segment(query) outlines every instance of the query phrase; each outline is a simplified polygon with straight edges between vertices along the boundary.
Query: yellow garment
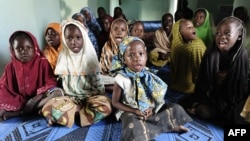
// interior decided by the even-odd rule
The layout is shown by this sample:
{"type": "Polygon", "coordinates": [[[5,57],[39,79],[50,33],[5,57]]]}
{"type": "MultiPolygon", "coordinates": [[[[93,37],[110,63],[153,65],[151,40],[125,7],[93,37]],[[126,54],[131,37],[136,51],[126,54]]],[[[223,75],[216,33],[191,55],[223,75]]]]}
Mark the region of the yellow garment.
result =
{"type": "Polygon", "coordinates": [[[155,51],[151,51],[149,55],[150,56],[150,60],[149,58],[151,64],[155,65],[156,66],[161,67],[165,66],[169,61],[170,63],[170,56],[165,60],[159,59],[159,52],[155,51]]]}
{"type": "Polygon", "coordinates": [[[245,121],[250,122],[250,96],[249,96],[246,101],[242,111],[240,114],[244,119],[245,117],[245,121]]]}
{"type": "Polygon", "coordinates": [[[173,37],[171,49],[171,55],[170,53],[171,61],[170,63],[171,67],[171,71],[170,76],[171,82],[170,89],[171,89],[184,93],[192,93],[194,92],[195,84],[197,77],[199,69],[200,64],[203,56],[206,49],[206,47],[202,40],[197,37],[197,38],[188,43],[185,43],[179,30],[180,22],[180,20],[173,25],[173,37]]]}
{"type": "MultiPolygon", "coordinates": [[[[50,64],[51,68],[52,66],[53,71],[54,71],[56,64],[59,52],[61,51],[62,47],[62,43],[60,43],[59,47],[56,50],[54,47],[50,46],[47,44],[44,49],[43,51],[44,55],[47,59],[50,64]]],[[[60,39],[61,42],[61,29],[60,23],[50,23],[47,27],[45,31],[45,36],[46,38],[46,34],[49,28],[51,28],[55,30],[55,31],[59,33],[60,39]]]]}
{"type": "Polygon", "coordinates": [[[154,65],[159,67],[163,67],[164,66],[169,62],[170,62],[170,55],[165,59],[167,60],[164,60],[160,59],[159,54],[160,53],[166,54],[170,54],[171,50],[171,44],[169,38],[166,33],[164,29],[161,26],[161,28],[155,31],[154,45],[155,47],[150,53],[149,58],[149,62],[154,65]]]}

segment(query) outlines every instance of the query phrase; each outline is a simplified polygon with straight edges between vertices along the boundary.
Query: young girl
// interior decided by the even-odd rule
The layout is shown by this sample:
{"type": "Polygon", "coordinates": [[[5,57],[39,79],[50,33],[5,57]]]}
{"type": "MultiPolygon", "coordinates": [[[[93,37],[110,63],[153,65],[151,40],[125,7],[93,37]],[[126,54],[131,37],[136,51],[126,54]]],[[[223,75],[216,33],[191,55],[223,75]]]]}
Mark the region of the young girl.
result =
{"type": "Polygon", "coordinates": [[[101,27],[98,22],[93,11],[88,7],[85,7],[81,9],[80,12],[81,13],[85,16],[87,25],[89,30],[90,30],[94,33],[95,37],[98,37],[100,32],[101,32],[101,27]]]}
{"type": "Polygon", "coordinates": [[[210,47],[212,43],[214,34],[214,28],[215,26],[212,19],[211,15],[208,11],[208,10],[204,8],[200,8],[195,11],[193,22],[196,30],[197,37],[201,38],[204,43],[205,43],[206,47],[210,47]]]}
{"type": "Polygon", "coordinates": [[[114,20],[111,25],[111,29],[109,37],[109,39],[105,44],[102,50],[100,61],[102,72],[102,74],[107,75],[111,75],[112,77],[112,73],[110,72],[111,64],[113,56],[118,55],[119,45],[123,39],[127,36],[128,36],[128,25],[126,21],[123,19],[119,18],[115,20],[114,20]]]}
{"type": "Polygon", "coordinates": [[[154,47],[153,42],[154,33],[153,32],[151,33],[145,33],[144,30],[144,26],[143,22],[139,20],[134,20],[136,21],[132,21],[129,25],[129,34],[130,36],[134,36],[138,37],[143,40],[147,48],[147,52],[148,54],[150,50],[151,51],[154,47]]]}
{"type": "Polygon", "coordinates": [[[72,127],[75,117],[75,113],[80,115],[81,126],[85,126],[96,123],[111,113],[111,106],[110,101],[104,94],[104,85],[100,77],[100,70],[98,60],[93,46],[87,34],[87,29],[78,21],[72,20],[62,22],[62,39],[64,46],[63,50],[60,52],[55,71],[55,74],[61,78],[62,82],[63,89],[66,96],[52,99],[43,107],[42,112],[48,121],[49,125],[56,123],[67,126],[68,127],[72,127]]]}
{"type": "MultiPolygon", "coordinates": [[[[113,21],[114,20],[108,17],[109,16],[105,16],[101,19],[100,19],[102,24],[101,25],[102,29],[98,37],[97,38],[100,52],[101,50],[102,52],[102,49],[105,44],[108,40],[109,38],[111,25],[113,21]]],[[[99,58],[101,57],[99,56],[98,56],[99,58]]]]}
{"type": "Polygon", "coordinates": [[[150,53],[150,62],[153,66],[158,67],[163,67],[168,63],[170,62],[170,55],[172,35],[171,34],[173,22],[173,17],[171,13],[167,13],[162,16],[162,27],[159,29],[155,31],[155,36],[154,43],[155,47],[150,53]]]}
{"type": "Polygon", "coordinates": [[[6,66],[3,74],[0,80],[0,120],[6,120],[9,118],[24,115],[30,114],[39,110],[44,103],[53,97],[58,96],[62,94],[59,88],[56,88],[56,80],[50,65],[47,60],[43,55],[40,50],[35,37],[30,33],[26,31],[16,31],[10,36],[9,43],[10,43],[11,61],[6,66]]]}
{"type": "Polygon", "coordinates": [[[126,21],[124,19],[118,18],[112,22],[111,29],[109,37],[109,39],[105,44],[103,48],[101,53],[100,64],[102,73],[104,77],[103,78],[108,78],[106,77],[104,76],[112,76],[107,79],[111,79],[111,84],[106,83],[105,87],[107,91],[112,91],[113,87],[113,77],[116,74],[110,71],[112,62],[112,58],[118,54],[119,49],[119,45],[123,39],[127,36],[128,36],[128,25],[126,21]]]}
{"type": "Polygon", "coordinates": [[[175,23],[172,30],[173,32],[173,38],[171,46],[171,50],[170,59],[171,59],[170,66],[170,78],[169,91],[167,96],[171,96],[173,94],[181,95],[184,96],[177,100],[181,102],[185,108],[185,102],[188,98],[190,96],[194,93],[195,85],[196,85],[197,77],[201,61],[203,56],[206,49],[205,45],[201,39],[197,38],[194,26],[193,25],[192,21],[184,19],[181,19],[175,23]]]}
{"type": "Polygon", "coordinates": [[[162,22],[162,27],[156,30],[155,32],[154,43],[153,41],[155,48],[151,51],[150,52],[149,57],[149,61],[150,67],[154,69],[159,70],[157,74],[161,78],[167,83],[169,83],[170,64],[170,59],[171,45],[172,35],[171,31],[172,31],[173,20],[174,20],[172,15],[171,13],[167,13],[162,16],[161,24],[162,22]]]}
{"type": "Polygon", "coordinates": [[[182,107],[177,104],[165,104],[164,97],[167,90],[167,85],[158,77],[152,73],[145,67],[147,59],[146,50],[144,43],[141,39],[137,37],[130,36],[125,38],[119,47],[118,59],[115,58],[112,63],[112,70],[118,71],[115,80],[112,98],[112,105],[119,110],[116,113],[116,118],[122,121],[122,133],[121,140],[127,141],[130,140],[146,140],[151,140],[157,135],[163,132],[168,132],[172,131],[181,132],[185,132],[189,130],[182,125],[192,120],[190,116],[186,114],[182,107]]]}
{"type": "Polygon", "coordinates": [[[45,31],[45,35],[46,45],[43,51],[43,52],[45,56],[48,60],[53,70],[54,71],[56,64],[59,52],[60,52],[62,48],[61,37],[61,30],[60,23],[49,23],[45,31]]]}
{"type": "Polygon", "coordinates": [[[100,56],[99,48],[97,40],[97,38],[92,31],[92,30],[89,29],[87,25],[85,16],[81,13],[76,13],[72,15],[72,19],[76,20],[82,23],[88,30],[88,37],[90,38],[91,42],[93,45],[96,52],[97,56],[100,56]]]}
{"type": "Polygon", "coordinates": [[[246,30],[243,22],[239,19],[235,17],[227,17],[222,20],[218,24],[215,38],[215,42],[212,48],[207,50],[201,63],[194,97],[193,99],[197,98],[193,104],[193,109],[190,109],[190,112],[206,119],[215,119],[217,122],[218,120],[223,124],[241,124],[245,122],[241,116],[240,118],[240,113],[247,98],[248,94],[247,90],[248,88],[248,54],[246,49],[243,45],[246,37],[246,30]]]}

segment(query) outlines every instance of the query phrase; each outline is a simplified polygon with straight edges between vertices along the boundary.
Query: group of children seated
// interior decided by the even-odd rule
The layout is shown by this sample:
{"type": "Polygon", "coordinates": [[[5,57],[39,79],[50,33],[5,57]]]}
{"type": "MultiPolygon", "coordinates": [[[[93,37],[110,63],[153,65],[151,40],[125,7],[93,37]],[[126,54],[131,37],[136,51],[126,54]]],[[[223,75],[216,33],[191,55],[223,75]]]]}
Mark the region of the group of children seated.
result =
{"type": "Polygon", "coordinates": [[[33,113],[38,113],[46,119],[49,125],[58,124],[70,127],[75,123],[75,119],[80,119],[79,123],[81,127],[92,125],[109,116],[114,116],[122,122],[122,131],[121,140],[152,140],[157,135],[164,132],[187,132],[188,128],[183,125],[192,120],[191,114],[210,121],[223,121],[222,125],[229,124],[247,124],[250,118],[250,108],[246,102],[249,94],[248,77],[248,53],[245,45],[246,29],[244,22],[235,16],[224,17],[216,26],[215,32],[210,28],[209,13],[205,8],[201,8],[196,11],[192,20],[183,17],[174,22],[174,18],[171,13],[167,13],[162,16],[162,26],[151,35],[144,34],[144,29],[142,21],[135,21],[129,24],[121,9],[117,8],[121,13],[113,17],[107,15],[104,8],[99,8],[97,13],[101,15],[97,20],[89,8],[85,7],[79,13],[73,14],[72,18],[59,23],[50,23],[45,30],[46,47],[41,51],[35,37],[30,32],[19,30],[13,33],[9,39],[11,60],[6,66],[0,81],[0,122],[13,117],[29,115],[33,113]],[[167,96],[177,94],[183,95],[178,102],[166,102],[167,96]],[[108,83],[104,83],[103,79],[107,77],[113,80],[108,83]]]}

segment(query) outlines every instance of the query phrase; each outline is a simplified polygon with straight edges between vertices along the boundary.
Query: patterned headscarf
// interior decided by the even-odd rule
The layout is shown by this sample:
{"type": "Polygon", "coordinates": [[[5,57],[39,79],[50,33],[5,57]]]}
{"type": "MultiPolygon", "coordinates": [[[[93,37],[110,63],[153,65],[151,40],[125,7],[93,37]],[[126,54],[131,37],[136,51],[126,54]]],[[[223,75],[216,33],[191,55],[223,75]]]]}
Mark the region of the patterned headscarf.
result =
{"type": "Polygon", "coordinates": [[[116,56],[117,55],[119,50],[119,46],[116,43],[114,38],[112,34],[113,31],[114,33],[114,29],[112,28],[116,22],[120,21],[124,22],[127,26],[127,32],[128,30],[128,26],[127,22],[123,19],[121,18],[117,18],[119,19],[115,19],[112,23],[111,26],[111,30],[110,32],[108,41],[106,42],[103,48],[101,53],[100,64],[102,72],[105,75],[109,75],[113,76],[114,74],[110,72],[113,56],[116,56]]]}
{"type": "Polygon", "coordinates": [[[157,76],[151,72],[150,72],[148,68],[146,67],[140,72],[134,72],[127,67],[124,63],[124,59],[123,56],[127,48],[132,42],[137,41],[144,43],[140,38],[132,36],[128,36],[123,40],[119,46],[119,52],[117,56],[114,56],[112,63],[112,70],[114,71],[118,71],[118,73],[122,75],[131,79],[133,86],[134,84],[134,88],[136,91],[136,96],[138,100],[138,108],[142,111],[144,111],[150,107],[155,107],[155,112],[157,113],[158,111],[162,106],[165,102],[164,99],[167,89],[167,84],[166,84],[157,76]]]}

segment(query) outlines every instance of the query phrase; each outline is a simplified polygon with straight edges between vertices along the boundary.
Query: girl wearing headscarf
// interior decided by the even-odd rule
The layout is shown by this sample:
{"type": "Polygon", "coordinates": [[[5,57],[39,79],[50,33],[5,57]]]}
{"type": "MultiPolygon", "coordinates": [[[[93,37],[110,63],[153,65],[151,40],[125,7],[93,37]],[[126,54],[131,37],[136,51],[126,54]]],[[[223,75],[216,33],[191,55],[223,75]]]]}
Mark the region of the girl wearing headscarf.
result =
{"type": "Polygon", "coordinates": [[[109,98],[104,95],[104,85],[100,76],[100,69],[99,64],[96,53],[92,44],[88,36],[86,27],[78,21],[72,19],[62,22],[62,33],[63,49],[60,53],[55,70],[55,74],[58,75],[62,82],[62,86],[65,93],[65,97],[56,98],[52,99],[43,107],[42,112],[48,121],[49,125],[56,123],[67,126],[71,128],[74,122],[75,116],[80,115],[81,126],[85,126],[93,124],[99,121],[107,116],[111,113],[111,107],[109,98]]]}
{"type": "MultiPolygon", "coordinates": [[[[171,92],[181,94],[185,99],[194,93],[195,86],[200,65],[203,56],[206,49],[206,47],[202,40],[197,37],[196,34],[192,21],[184,19],[180,19],[180,20],[176,22],[173,26],[173,37],[171,49],[170,60],[171,58],[170,67],[170,82],[169,89],[170,89],[169,93],[171,92]]],[[[185,100],[183,99],[178,99],[181,100],[185,100]]]]}
{"type": "Polygon", "coordinates": [[[133,140],[137,141],[148,140],[152,140],[155,136],[160,134],[160,133],[173,131],[180,132],[185,132],[189,130],[182,125],[192,120],[190,116],[186,113],[182,107],[177,104],[171,104],[173,103],[166,104],[164,99],[167,89],[167,85],[159,77],[155,75],[145,66],[147,61],[147,57],[146,48],[144,43],[139,37],[130,36],[125,38],[122,42],[119,47],[119,54],[113,59],[112,64],[112,70],[117,72],[115,79],[114,89],[112,96],[112,103],[114,107],[118,109],[115,115],[117,119],[122,121],[122,132],[121,139],[122,141],[133,140]]]}
{"type": "Polygon", "coordinates": [[[112,59],[114,58],[112,57],[117,55],[119,50],[119,45],[123,39],[127,36],[128,36],[128,25],[126,21],[124,19],[118,18],[112,22],[110,32],[108,41],[105,44],[102,50],[101,56],[100,59],[101,72],[106,84],[105,87],[107,91],[112,91],[113,89],[113,84],[115,73],[110,71],[112,64],[112,59]]]}
{"type": "Polygon", "coordinates": [[[54,71],[56,64],[59,52],[60,52],[62,48],[61,37],[61,30],[60,23],[49,23],[45,31],[45,35],[46,45],[43,51],[44,55],[48,60],[53,70],[54,71]]]}
{"type": "Polygon", "coordinates": [[[88,27],[94,34],[96,38],[97,38],[101,31],[101,27],[98,22],[92,10],[88,7],[85,7],[81,9],[80,12],[81,13],[86,17],[86,22],[88,27]]]}
{"type": "Polygon", "coordinates": [[[81,13],[76,13],[72,15],[72,19],[80,21],[87,29],[88,31],[88,36],[90,39],[95,49],[96,53],[99,59],[100,53],[99,47],[98,45],[97,38],[91,30],[89,30],[89,29],[86,22],[86,17],[81,13]]]}
{"type": "Polygon", "coordinates": [[[211,17],[211,15],[208,11],[208,10],[204,8],[201,8],[197,9],[194,15],[194,17],[193,21],[196,31],[196,35],[203,41],[206,46],[206,47],[210,47],[212,44],[214,33],[214,28],[215,26],[213,21],[213,17],[211,17]]]}
{"type": "MultiPolygon", "coordinates": [[[[215,40],[212,47],[206,51],[201,63],[199,73],[195,90],[195,94],[192,100],[194,100],[192,109],[188,110],[192,113],[205,119],[210,120],[219,121],[221,125],[230,124],[244,124],[244,121],[242,117],[240,117],[240,113],[246,100],[248,95],[248,54],[247,50],[244,46],[244,42],[246,37],[246,29],[243,22],[239,19],[232,16],[230,16],[223,19],[218,23],[216,31],[215,40]]],[[[244,111],[242,115],[244,115],[248,112],[244,111]]]]}
{"type": "Polygon", "coordinates": [[[10,37],[9,42],[10,46],[11,60],[6,66],[3,74],[0,80],[0,121],[13,117],[25,115],[38,112],[38,111],[43,105],[47,101],[53,97],[62,95],[60,88],[56,88],[57,83],[55,77],[48,61],[41,52],[36,39],[30,32],[26,31],[15,31],[10,37]]]}
{"type": "Polygon", "coordinates": [[[162,27],[156,30],[154,35],[154,43],[153,41],[155,48],[151,51],[150,52],[149,57],[150,67],[153,69],[159,70],[158,71],[157,75],[161,78],[167,83],[169,83],[170,64],[171,43],[172,37],[172,33],[173,20],[174,20],[172,15],[171,13],[167,13],[162,16],[162,22],[161,20],[162,27]]]}

